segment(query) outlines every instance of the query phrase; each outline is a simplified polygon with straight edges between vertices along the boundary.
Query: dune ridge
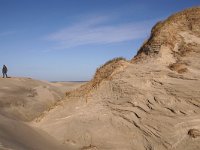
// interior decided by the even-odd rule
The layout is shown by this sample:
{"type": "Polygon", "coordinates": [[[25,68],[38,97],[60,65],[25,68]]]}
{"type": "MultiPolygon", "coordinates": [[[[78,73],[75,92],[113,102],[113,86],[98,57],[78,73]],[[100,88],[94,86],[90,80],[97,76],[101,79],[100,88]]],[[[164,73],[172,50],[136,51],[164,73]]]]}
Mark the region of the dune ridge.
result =
{"type": "Polygon", "coordinates": [[[200,113],[200,66],[199,68],[200,46],[200,28],[199,24],[200,20],[200,7],[188,9],[173,15],[164,21],[158,23],[154,26],[150,37],[139,50],[137,55],[130,61],[118,61],[109,64],[109,68],[114,68],[114,72],[99,81],[97,77],[103,77],[100,73],[107,74],[107,64],[101,68],[102,72],[97,70],[96,74],[93,80],[80,88],[68,93],[62,105],[53,109],[39,122],[32,124],[47,132],[63,143],[76,146],[80,149],[120,150],[124,149],[129,150],[137,149],[144,150],[183,150],[196,150],[200,149],[200,140],[199,136],[200,128],[200,121],[199,117],[200,113]],[[99,82],[95,88],[89,88],[95,81],[99,82]],[[85,97],[85,92],[91,91],[85,97]]]}
{"type": "Polygon", "coordinates": [[[129,61],[122,58],[116,58],[109,61],[97,69],[93,79],[87,83],[51,83],[43,81],[39,81],[28,78],[18,78],[0,79],[0,149],[7,150],[79,150],[176,150],[200,150],[200,143],[200,65],[200,7],[195,7],[176,13],[165,20],[157,23],[152,29],[150,37],[141,47],[135,57],[129,61]]]}

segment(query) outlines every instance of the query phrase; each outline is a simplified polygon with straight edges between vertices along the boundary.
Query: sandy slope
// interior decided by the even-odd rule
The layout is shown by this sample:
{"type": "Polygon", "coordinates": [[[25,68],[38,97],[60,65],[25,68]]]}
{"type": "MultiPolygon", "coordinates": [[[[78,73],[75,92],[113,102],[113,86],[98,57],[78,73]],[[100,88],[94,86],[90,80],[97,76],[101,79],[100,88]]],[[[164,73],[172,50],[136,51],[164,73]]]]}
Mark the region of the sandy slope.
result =
{"type": "Polygon", "coordinates": [[[73,149],[73,147],[69,147],[57,142],[57,140],[53,138],[49,135],[40,129],[34,128],[29,125],[29,121],[34,119],[42,115],[46,111],[52,108],[58,102],[63,98],[65,94],[63,90],[69,90],[78,87],[83,83],[73,83],[75,84],[69,82],[65,83],[64,82],[60,83],[59,82],[55,83],[50,83],[42,81],[39,81],[28,78],[8,78],[6,79],[0,78],[0,149],[5,150],[60,150],[73,149]]]}
{"type": "MultiPolygon", "coordinates": [[[[7,118],[0,115],[0,149],[7,150],[57,150],[55,149],[64,150],[69,149],[69,147],[60,144],[54,139],[42,131],[38,129],[35,129],[29,126],[22,122],[10,119],[7,118]]],[[[71,146],[70,149],[72,149],[71,146]]]]}
{"type": "Polygon", "coordinates": [[[138,53],[130,62],[120,59],[115,59],[107,63],[98,69],[93,79],[89,82],[85,84],[59,83],[50,83],[24,78],[20,78],[0,79],[0,149],[31,150],[60,150],[64,149],[99,150],[200,150],[200,143],[200,60],[200,8],[192,8],[171,16],[167,20],[157,23],[153,29],[149,40],[143,44],[138,53]],[[66,95],[63,99],[65,89],[67,91],[66,95]]]}
{"type": "Polygon", "coordinates": [[[96,149],[114,149],[112,150],[145,149],[191,149],[196,150],[200,148],[200,138],[193,139],[187,134],[189,130],[195,128],[200,130],[200,108],[200,91],[199,89],[200,85],[199,76],[190,74],[180,75],[164,68],[152,67],[151,65],[142,67],[138,65],[129,65],[123,72],[116,75],[112,81],[104,81],[100,86],[97,91],[94,91],[87,101],[83,98],[69,98],[60,106],[51,111],[39,123],[35,124],[50,134],[61,142],[82,147],[92,145],[96,147],[96,149]]]}
{"type": "MultiPolygon", "coordinates": [[[[109,73],[107,77],[99,80],[98,84],[95,84],[95,79],[73,92],[68,92],[67,96],[63,102],[41,118],[39,122],[33,122],[32,124],[44,130],[61,142],[70,145],[74,145],[82,149],[119,150],[199,150],[200,148],[200,66],[200,42],[200,8],[192,8],[174,15],[165,21],[159,23],[154,27],[150,38],[140,49],[137,56],[129,63],[122,60],[110,63],[101,68],[100,73],[109,73]]],[[[100,77],[106,77],[103,75],[97,75],[93,78],[100,77]]]]}

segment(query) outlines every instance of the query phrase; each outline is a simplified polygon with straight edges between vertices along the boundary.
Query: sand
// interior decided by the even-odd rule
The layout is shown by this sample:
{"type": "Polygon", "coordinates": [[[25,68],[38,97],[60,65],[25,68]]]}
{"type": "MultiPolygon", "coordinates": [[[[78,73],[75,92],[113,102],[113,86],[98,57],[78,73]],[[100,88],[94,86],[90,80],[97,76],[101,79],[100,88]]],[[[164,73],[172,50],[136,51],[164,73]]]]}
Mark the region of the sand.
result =
{"type": "Polygon", "coordinates": [[[0,149],[5,150],[60,150],[73,149],[73,148],[58,142],[51,136],[40,129],[30,126],[30,122],[36,118],[40,117],[44,112],[48,111],[58,103],[65,95],[65,91],[75,88],[79,86],[84,83],[74,82],[62,82],[50,83],[45,81],[41,81],[35,80],[28,78],[16,78],[7,78],[6,79],[0,78],[0,140],[0,149]]]}
{"type": "Polygon", "coordinates": [[[200,39],[200,8],[192,8],[174,15],[165,21],[156,25],[153,30],[149,40],[142,46],[137,55],[130,62],[122,59],[115,59],[105,64],[95,75],[94,79],[87,83],[83,86],[71,92],[67,92],[67,96],[62,102],[62,104],[53,109],[42,117],[39,122],[32,121],[32,125],[37,127],[47,132],[55,138],[61,143],[66,143],[67,145],[76,146],[80,149],[111,150],[200,150],[200,66],[200,47],[199,43],[200,39]]]}
{"type": "Polygon", "coordinates": [[[200,143],[200,58],[200,7],[185,10],[173,15],[164,21],[157,23],[152,30],[151,36],[142,46],[135,57],[130,61],[120,58],[113,59],[98,69],[92,80],[86,83],[82,83],[62,82],[52,83],[25,78],[18,78],[0,79],[0,149],[29,150],[71,150],[75,149],[86,150],[190,150],[200,150],[200,143]]]}

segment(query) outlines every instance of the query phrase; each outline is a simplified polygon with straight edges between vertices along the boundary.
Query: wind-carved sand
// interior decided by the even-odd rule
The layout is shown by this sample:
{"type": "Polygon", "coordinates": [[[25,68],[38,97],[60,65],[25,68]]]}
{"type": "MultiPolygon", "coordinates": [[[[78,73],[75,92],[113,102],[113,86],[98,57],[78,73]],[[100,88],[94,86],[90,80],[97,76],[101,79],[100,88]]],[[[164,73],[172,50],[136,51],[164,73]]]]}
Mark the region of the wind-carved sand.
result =
{"type": "MultiPolygon", "coordinates": [[[[39,136],[31,136],[31,139],[41,138],[47,143],[53,139],[54,143],[49,143],[54,146],[60,146],[59,143],[67,147],[63,149],[100,150],[196,150],[200,150],[200,58],[200,7],[185,10],[173,15],[164,21],[158,23],[153,27],[150,38],[143,44],[134,58],[130,61],[120,58],[115,59],[108,62],[97,70],[93,79],[78,88],[66,92],[66,96],[58,102],[55,97],[55,105],[51,105],[51,109],[42,111],[36,115],[33,114],[32,120],[25,124],[27,128],[29,128],[35,132],[39,133],[39,136]]],[[[52,146],[44,145],[42,149],[47,149],[52,146]]],[[[16,141],[12,140],[9,144],[14,145],[16,141]]],[[[56,89],[49,92],[55,94],[56,89]]],[[[25,117],[29,119],[29,115],[25,113],[25,117]]],[[[0,131],[0,138],[4,137],[0,131]]],[[[37,108],[41,101],[36,100],[38,103],[37,108]]],[[[34,107],[29,114],[36,109],[34,107]]],[[[22,140],[23,145],[26,141],[22,140]]],[[[0,142],[5,145],[6,142],[0,142]]],[[[61,149],[61,147],[57,147],[56,149],[61,149]]]]}
{"type": "Polygon", "coordinates": [[[39,121],[39,118],[50,110],[57,105],[58,105],[65,95],[63,91],[70,90],[79,86],[84,83],[61,82],[51,83],[40,81],[35,80],[28,78],[12,78],[4,79],[0,78],[0,140],[0,150],[60,150],[73,149],[66,145],[60,144],[57,140],[38,128],[31,127],[29,122],[37,118],[39,121]]]}

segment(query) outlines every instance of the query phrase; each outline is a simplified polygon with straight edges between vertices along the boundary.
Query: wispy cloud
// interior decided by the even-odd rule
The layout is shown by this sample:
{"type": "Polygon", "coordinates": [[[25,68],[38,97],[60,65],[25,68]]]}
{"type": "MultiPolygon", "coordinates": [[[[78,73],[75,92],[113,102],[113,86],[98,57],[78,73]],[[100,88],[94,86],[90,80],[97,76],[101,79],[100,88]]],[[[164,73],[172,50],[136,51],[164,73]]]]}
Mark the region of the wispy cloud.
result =
{"type": "Polygon", "coordinates": [[[47,40],[56,42],[56,45],[55,49],[60,49],[73,47],[82,45],[93,44],[104,44],[122,42],[146,37],[149,31],[149,29],[155,21],[155,20],[144,21],[138,22],[134,22],[115,24],[111,22],[112,17],[98,17],[96,18],[91,18],[84,21],[77,22],[67,27],[49,35],[44,39],[48,39],[47,40]]]}
{"type": "Polygon", "coordinates": [[[17,32],[15,31],[3,31],[5,32],[0,32],[0,37],[11,35],[15,34],[17,32]]]}

